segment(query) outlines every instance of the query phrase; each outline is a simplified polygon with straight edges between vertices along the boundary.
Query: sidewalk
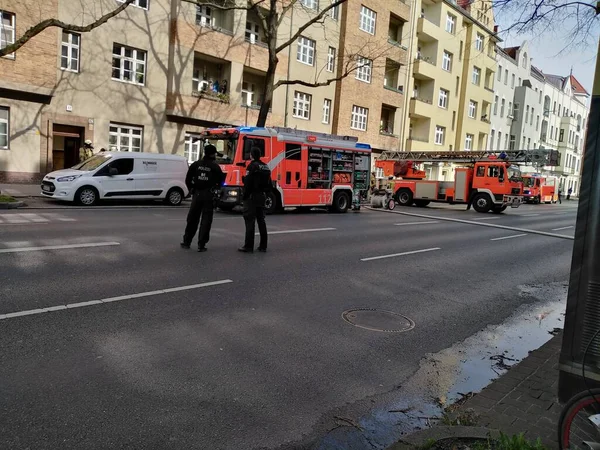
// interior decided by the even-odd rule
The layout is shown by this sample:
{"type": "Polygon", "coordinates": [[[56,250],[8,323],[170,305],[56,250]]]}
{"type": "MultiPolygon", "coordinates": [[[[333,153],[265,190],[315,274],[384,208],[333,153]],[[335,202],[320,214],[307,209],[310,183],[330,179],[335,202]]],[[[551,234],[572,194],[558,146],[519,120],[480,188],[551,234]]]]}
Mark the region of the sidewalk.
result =
{"type": "Polygon", "coordinates": [[[0,184],[0,193],[4,195],[8,195],[16,198],[31,197],[44,197],[41,193],[41,189],[39,184],[0,184]]]}

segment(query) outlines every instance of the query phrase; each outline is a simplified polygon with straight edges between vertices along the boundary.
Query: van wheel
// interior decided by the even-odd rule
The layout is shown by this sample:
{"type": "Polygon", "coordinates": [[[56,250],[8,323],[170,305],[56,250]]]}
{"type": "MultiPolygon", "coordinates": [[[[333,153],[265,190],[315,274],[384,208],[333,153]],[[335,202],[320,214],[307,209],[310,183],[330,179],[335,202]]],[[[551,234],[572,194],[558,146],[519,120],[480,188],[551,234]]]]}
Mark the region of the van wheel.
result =
{"type": "Polygon", "coordinates": [[[183,195],[183,191],[179,188],[174,187],[176,188],[171,188],[167,193],[166,197],[165,198],[165,203],[166,203],[171,206],[178,206],[182,203],[184,194],[183,195]]]}
{"type": "Polygon", "coordinates": [[[266,194],[265,203],[265,213],[270,215],[271,214],[275,213],[275,212],[277,208],[277,200],[274,193],[270,192],[266,194]]]}
{"type": "Polygon", "coordinates": [[[412,205],[413,201],[413,196],[412,191],[409,190],[411,189],[402,189],[397,193],[396,198],[397,203],[402,206],[408,206],[412,205]]]}
{"type": "Polygon", "coordinates": [[[99,196],[98,192],[94,187],[88,186],[83,186],[76,191],[75,198],[75,202],[80,205],[87,206],[91,206],[95,205],[98,201],[99,196]]]}
{"type": "Polygon", "coordinates": [[[492,207],[492,203],[490,198],[488,194],[477,194],[473,200],[473,207],[477,212],[481,213],[485,213],[489,212],[492,207]]]}
{"type": "Polygon", "coordinates": [[[430,203],[430,201],[426,200],[415,200],[414,202],[417,207],[425,207],[429,205],[430,203]]]}
{"type": "Polygon", "coordinates": [[[332,206],[332,210],[337,213],[343,213],[347,212],[350,204],[350,200],[348,194],[343,192],[339,192],[341,193],[336,193],[334,197],[332,206]]]}

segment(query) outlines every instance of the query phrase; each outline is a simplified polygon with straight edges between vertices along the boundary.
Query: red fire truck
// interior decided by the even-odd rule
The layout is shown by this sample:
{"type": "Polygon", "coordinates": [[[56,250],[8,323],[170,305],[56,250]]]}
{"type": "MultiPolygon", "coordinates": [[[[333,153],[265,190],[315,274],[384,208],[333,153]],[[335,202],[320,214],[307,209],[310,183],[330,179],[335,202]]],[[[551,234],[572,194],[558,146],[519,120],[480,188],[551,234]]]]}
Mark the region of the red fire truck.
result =
{"type": "Polygon", "coordinates": [[[286,207],[326,207],[337,212],[346,212],[352,204],[353,198],[366,196],[370,183],[371,149],[370,145],[357,142],[356,138],[348,136],[340,136],[281,128],[247,127],[216,128],[205,130],[202,135],[205,142],[217,146],[217,161],[226,174],[226,181],[221,193],[219,207],[224,210],[231,210],[242,203],[242,179],[251,160],[250,152],[253,147],[259,147],[263,156],[262,160],[271,168],[274,187],[273,193],[268,197],[266,206],[268,214],[286,207]]]}
{"type": "Polygon", "coordinates": [[[524,192],[524,200],[529,203],[539,204],[540,203],[556,203],[558,199],[558,177],[546,177],[539,174],[528,174],[523,176],[524,192]]]}

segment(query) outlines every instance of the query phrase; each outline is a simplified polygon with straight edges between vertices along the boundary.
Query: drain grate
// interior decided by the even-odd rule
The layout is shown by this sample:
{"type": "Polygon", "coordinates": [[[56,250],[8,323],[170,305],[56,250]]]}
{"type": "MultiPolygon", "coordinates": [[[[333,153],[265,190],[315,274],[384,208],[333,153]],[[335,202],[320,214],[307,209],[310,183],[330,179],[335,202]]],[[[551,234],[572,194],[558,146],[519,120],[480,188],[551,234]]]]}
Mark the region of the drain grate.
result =
{"type": "Polygon", "coordinates": [[[415,327],[415,323],[409,318],[403,315],[390,311],[380,310],[373,308],[355,308],[342,312],[342,319],[354,326],[373,331],[392,333],[399,333],[409,331],[415,327]]]}

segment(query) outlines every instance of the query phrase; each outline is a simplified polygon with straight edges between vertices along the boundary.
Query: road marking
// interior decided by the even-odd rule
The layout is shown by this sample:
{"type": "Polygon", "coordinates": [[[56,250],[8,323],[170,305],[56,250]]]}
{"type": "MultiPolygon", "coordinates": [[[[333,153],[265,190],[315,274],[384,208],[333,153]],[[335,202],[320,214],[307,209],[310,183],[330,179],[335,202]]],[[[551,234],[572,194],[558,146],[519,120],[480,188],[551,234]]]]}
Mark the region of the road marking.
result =
{"type": "Polygon", "coordinates": [[[419,250],[405,252],[387,255],[378,256],[374,257],[362,258],[361,261],[365,262],[375,260],[395,257],[408,255],[429,252],[439,250],[442,248],[431,248],[419,250]]]}
{"type": "Polygon", "coordinates": [[[476,218],[472,220],[479,221],[492,220],[496,220],[500,218],[501,217],[495,216],[491,217],[476,218]]]}
{"type": "Polygon", "coordinates": [[[501,237],[490,239],[492,241],[497,241],[502,240],[515,238],[525,236],[528,234],[516,234],[518,235],[513,235],[501,237]]]}
{"type": "Polygon", "coordinates": [[[49,220],[38,215],[39,214],[27,213],[22,213],[21,216],[26,219],[32,222],[36,223],[49,222],[49,220]]]}
{"type": "Polygon", "coordinates": [[[55,250],[66,249],[85,248],[96,247],[113,246],[117,246],[121,244],[117,242],[99,242],[97,243],[71,244],[49,246],[33,247],[22,247],[14,248],[0,249],[0,253],[8,253],[29,252],[36,251],[55,250]]]}
{"type": "Polygon", "coordinates": [[[574,228],[573,224],[572,226],[559,227],[559,228],[552,229],[552,231],[556,231],[563,230],[567,229],[574,228]]]}
{"type": "Polygon", "coordinates": [[[523,228],[494,224],[485,223],[480,221],[468,220],[445,217],[396,211],[392,211],[374,208],[366,206],[365,209],[371,210],[377,212],[395,214],[399,214],[414,217],[460,223],[495,228],[523,232],[530,234],[534,234],[551,237],[569,240],[574,240],[573,236],[559,234],[523,228]]]}
{"type": "Polygon", "coordinates": [[[421,222],[412,222],[396,223],[393,225],[398,226],[413,225],[432,224],[439,223],[439,221],[423,221],[421,222]]]}
{"type": "Polygon", "coordinates": [[[197,284],[164,289],[133,294],[115,297],[111,297],[99,300],[94,300],[50,307],[4,314],[0,314],[0,320],[4,320],[13,318],[57,311],[63,311],[69,309],[73,309],[114,302],[152,296],[168,293],[177,292],[225,284],[234,282],[229,279],[222,280],[197,284]]]}
{"type": "MultiPolygon", "coordinates": [[[[268,233],[269,235],[282,234],[298,233],[309,232],[316,232],[329,231],[333,231],[337,229],[335,228],[316,228],[312,229],[305,229],[289,230],[273,231],[268,233]]],[[[256,233],[257,236],[260,233],[256,233]]]]}
{"type": "Polygon", "coordinates": [[[538,216],[541,214],[537,213],[533,213],[535,214],[517,214],[518,216],[523,217],[531,217],[538,216]]]}

